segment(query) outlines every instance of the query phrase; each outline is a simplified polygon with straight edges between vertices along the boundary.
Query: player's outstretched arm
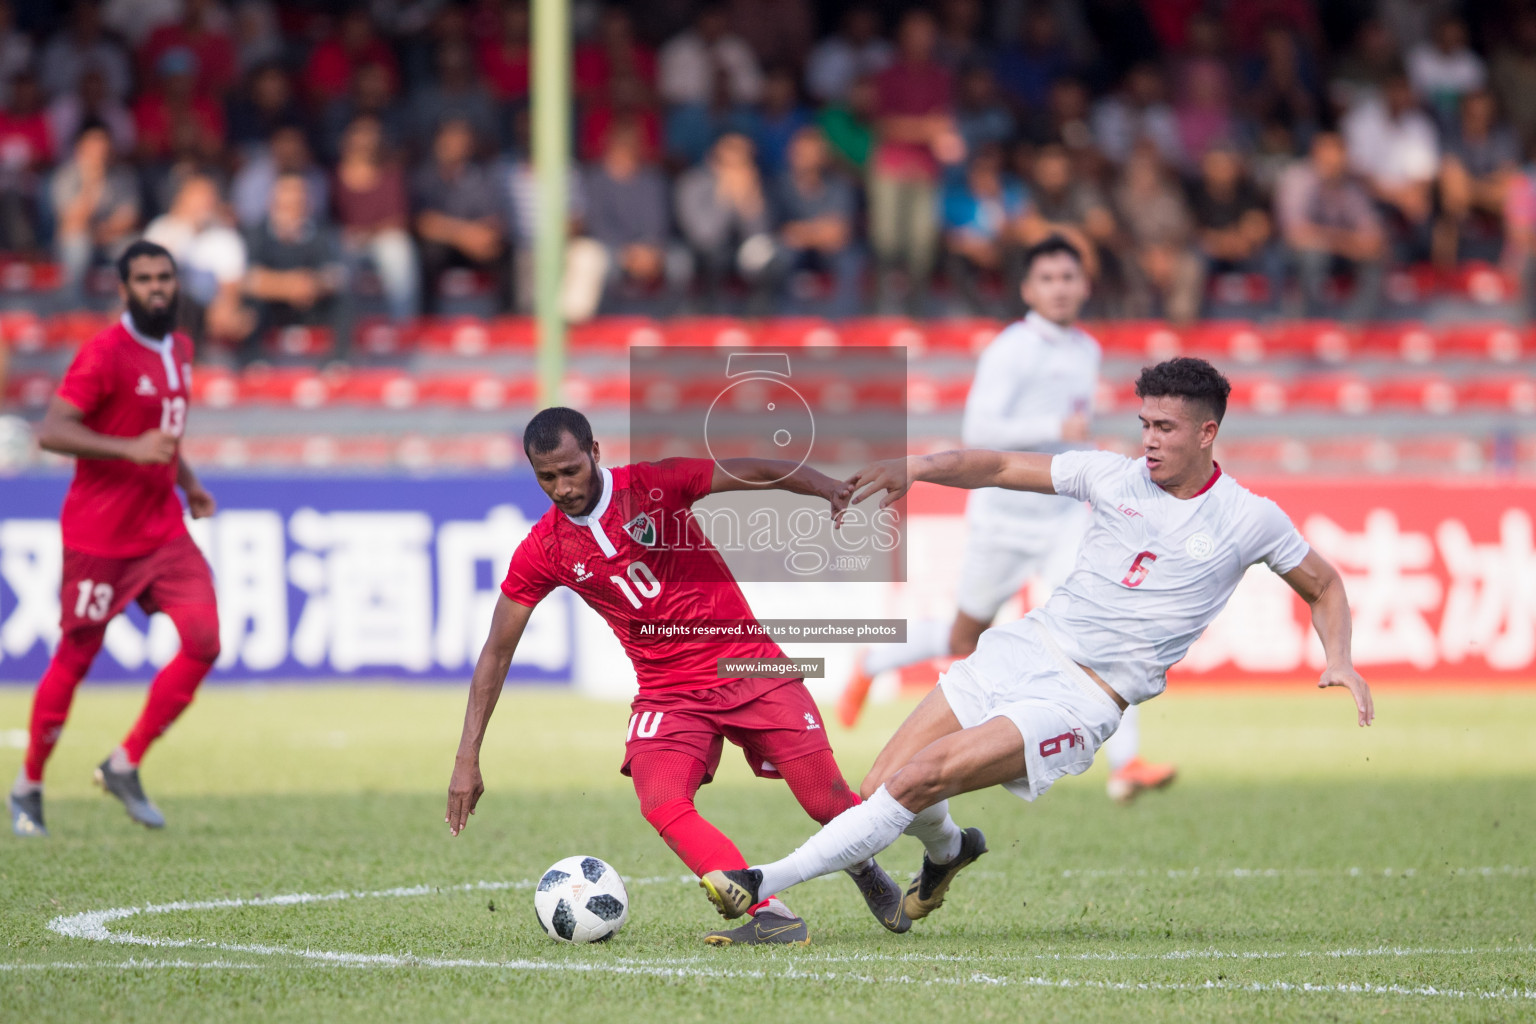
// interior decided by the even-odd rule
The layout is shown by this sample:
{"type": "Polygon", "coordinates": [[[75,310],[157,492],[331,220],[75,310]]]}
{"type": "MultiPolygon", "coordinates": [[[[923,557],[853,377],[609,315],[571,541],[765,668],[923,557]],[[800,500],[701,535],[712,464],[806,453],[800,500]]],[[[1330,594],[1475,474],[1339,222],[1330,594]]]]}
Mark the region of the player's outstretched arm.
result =
{"type": "Polygon", "coordinates": [[[445,820],[450,825],[450,834],[455,837],[465,826],[484,790],[479,764],[480,750],[489,721],[502,689],[516,648],[533,609],[500,595],[497,600],[488,637],[477,661],[471,681],[463,729],[450,782],[445,820]]]}
{"type": "Polygon", "coordinates": [[[1328,664],[1318,682],[1320,688],[1339,686],[1348,689],[1356,703],[1359,726],[1369,726],[1374,718],[1374,706],[1369,686],[1352,665],[1351,644],[1352,623],[1348,601],[1341,577],[1333,566],[1314,551],[1309,551],[1301,563],[1282,577],[1310,606],[1313,625],[1323,645],[1328,664]]]}
{"type": "Polygon", "coordinates": [[[775,489],[820,498],[829,502],[834,515],[846,506],[851,489],[848,484],[806,465],[784,460],[752,458],[735,458],[716,461],[712,476],[710,493],[759,489],[775,489]]]}
{"type": "Polygon", "coordinates": [[[48,451],[79,458],[127,460],[139,464],[167,464],[177,457],[177,444],[175,436],[154,428],[135,437],[119,437],[97,433],[83,423],[85,412],[58,396],[52,398],[35,436],[40,447],[48,451]]]}
{"type": "Polygon", "coordinates": [[[966,489],[992,487],[1055,494],[1051,473],[1051,455],[1041,453],[996,451],[985,449],[963,449],[873,463],[857,472],[848,482],[854,488],[850,503],[856,504],[883,490],[886,494],[879,507],[886,508],[901,498],[915,482],[926,482],[966,489]]]}
{"type": "Polygon", "coordinates": [[[193,519],[208,518],[217,511],[217,503],[213,496],[202,485],[189,463],[178,456],[178,469],[177,482],[187,497],[188,507],[193,519]]]}

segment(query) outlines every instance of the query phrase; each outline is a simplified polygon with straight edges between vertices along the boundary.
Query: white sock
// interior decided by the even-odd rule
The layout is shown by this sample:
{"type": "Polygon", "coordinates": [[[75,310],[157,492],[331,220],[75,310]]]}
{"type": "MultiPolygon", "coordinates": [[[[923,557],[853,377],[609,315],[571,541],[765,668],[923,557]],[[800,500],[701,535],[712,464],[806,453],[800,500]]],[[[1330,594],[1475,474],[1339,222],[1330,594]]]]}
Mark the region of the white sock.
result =
{"type": "Polygon", "coordinates": [[[11,791],[15,796],[26,796],[43,790],[41,781],[34,782],[27,777],[24,765],[19,771],[11,791]]]}
{"type": "Polygon", "coordinates": [[[113,750],[109,758],[109,767],[115,773],[124,773],[137,767],[129,761],[124,749],[120,746],[113,750]]]}
{"type": "Polygon", "coordinates": [[[793,918],[797,916],[776,896],[768,899],[756,912],[753,916],[764,913],[771,913],[786,918],[793,918]]]}
{"type": "Polygon", "coordinates": [[[907,640],[903,643],[873,645],[863,656],[862,663],[864,672],[871,676],[946,655],[949,651],[950,625],[936,620],[925,619],[908,621],[907,640]]]}
{"type": "Polygon", "coordinates": [[[869,859],[891,845],[912,821],[915,815],[903,806],[882,787],[867,800],[839,814],[789,856],[769,864],[753,866],[763,874],[758,892],[775,893],[812,878],[851,867],[869,859]]]}
{"type": "Polygon", "coordinates": [[[942,801],[916,814],[904,833],[918,839],[924,846],[930,861],[936,864],[948,863],[959,854],[963,840],[963,832],[948,814],[947,801],[942,801]]]}
{"type": "Polygon", "coordinates": [[[1122,714],[1121,721],[1117,729],[1103,745],[1102,749],[1112,771],[1118,770],[1137,756],[1139,749],[1139,711],[1137,705],[1130,705],[1122,714]]]}

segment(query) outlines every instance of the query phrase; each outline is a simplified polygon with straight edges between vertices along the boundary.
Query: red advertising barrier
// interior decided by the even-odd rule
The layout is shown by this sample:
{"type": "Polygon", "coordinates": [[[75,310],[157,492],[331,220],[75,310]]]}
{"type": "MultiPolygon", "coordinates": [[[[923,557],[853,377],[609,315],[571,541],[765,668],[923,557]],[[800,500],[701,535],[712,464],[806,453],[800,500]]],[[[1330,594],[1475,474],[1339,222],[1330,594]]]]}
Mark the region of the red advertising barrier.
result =
{"type": "MultiPolygon", "coordinates": [[[[1385,680],[1536,684],[1536,480],[1496,480],[1471,482],[1364,477],[1349,481],[1297,478],[1241,481],[1252,490],[1278,502],[1316,550],[1336,566],[1343,577],[1354,617],[1354,663],[1367,678],[1385,680]]],[[[1224,611],[1169,676],[1172,681],[1275,681],[1315,678],[1324,661],[1305,606],[1280,579],[1261,566],[1251,569],[1224,611]]],[[[914,528],[942,538],[963,529],[964,492],[920,485],[908,498],[914,528]]],[[[952,592],[958,565],[925,566],[909,559],[909,587],[930,584],[952,592]]]]}

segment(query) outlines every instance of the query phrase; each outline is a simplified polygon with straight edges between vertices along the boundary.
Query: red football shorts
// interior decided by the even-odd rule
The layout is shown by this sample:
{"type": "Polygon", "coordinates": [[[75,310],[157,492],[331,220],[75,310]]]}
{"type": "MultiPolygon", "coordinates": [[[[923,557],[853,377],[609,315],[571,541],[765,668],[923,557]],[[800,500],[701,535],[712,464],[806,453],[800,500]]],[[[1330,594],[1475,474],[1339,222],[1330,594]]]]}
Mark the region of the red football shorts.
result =
{"type": "Polygon", "coordinates": [[[64,549],[61,601],[61,625],[64,633],[102,627],[135,600],[148,614],[168,608],[217,605],[209,564],[190,536],[184,533],[151,552],[135,558],[112,558],[64,549]]]}
{"type": "Polygon", "coordinates": [[[650,751],[675,751],[690,754],[705,764],[705,783],[713,779],[726,739],[742,748],[751,770],[760,777],[780,778],[774,765],[831,749],[818,707],[800,679],[734,679],[703,689],[641,691],[632,702],[622,774],[630,775],[630,761],[638,754],[650,751]]]}

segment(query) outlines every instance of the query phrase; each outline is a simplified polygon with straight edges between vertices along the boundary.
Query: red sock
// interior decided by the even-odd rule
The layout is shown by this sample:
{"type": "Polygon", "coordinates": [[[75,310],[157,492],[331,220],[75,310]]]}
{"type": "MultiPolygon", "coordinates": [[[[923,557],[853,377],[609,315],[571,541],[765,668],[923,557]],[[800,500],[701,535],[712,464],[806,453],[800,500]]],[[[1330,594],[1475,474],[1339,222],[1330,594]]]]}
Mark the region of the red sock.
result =
{"type": "Polygon", "coordinates": [[[182,649],[156,676],[151,684],[143,711],[123,742],[124,751],[130,764],[137,765],[147,749],[179,716],[191,702],[201,682],[211,668],[219,653],[217,613],[212,606],[165,609],[176,625],[181,638],[182,649]]]}
{"type": "Polygon", "coordinates": [[[697,812],[692,800],[707,770],[704,763],[692,755],[674,751],[658,751],[635,756],[630,762],[630,769],[643,814],[671,848],[694,874],[701,876],[709,871],[746,868],[747,863],[732,841],[697,812]]]}
{"type": "Polygon", "coordinates": [[[777,770],[807,814],[823,826],[845,810],[861,802],[858,794],[849,787],[830,750],[825,750],[783,763],[776,763],[777,770]]]}
{"type": "Polygon", "coordinates": [[[26,778],[31,782],[41,783],[45,763],[57,743],[68,714],[76,689],[85,676],[103,641],[105,627],[96,627],[65,634],[35,692],[30,721],[30,733],[25,765],[26,778]]]}

